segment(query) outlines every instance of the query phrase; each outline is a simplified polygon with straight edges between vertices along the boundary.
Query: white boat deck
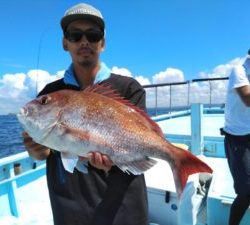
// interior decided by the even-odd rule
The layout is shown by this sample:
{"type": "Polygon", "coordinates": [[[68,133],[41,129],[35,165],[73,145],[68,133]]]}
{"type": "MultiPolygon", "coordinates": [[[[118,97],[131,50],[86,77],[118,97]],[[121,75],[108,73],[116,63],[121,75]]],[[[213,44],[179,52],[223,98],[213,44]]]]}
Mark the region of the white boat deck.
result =
{"type": "Polygon", "coordinates": [[[50,203],[47,186],[46,176],[42,176],[42,177],[33,182],[30,183],[19,188],[16,194],[17,201],[19,206],[20,217],[18,218],[13,216],[5,215],[0,216],[0,224],[3,225],[53,225],[52,215],[51,210],[50,203]]]}

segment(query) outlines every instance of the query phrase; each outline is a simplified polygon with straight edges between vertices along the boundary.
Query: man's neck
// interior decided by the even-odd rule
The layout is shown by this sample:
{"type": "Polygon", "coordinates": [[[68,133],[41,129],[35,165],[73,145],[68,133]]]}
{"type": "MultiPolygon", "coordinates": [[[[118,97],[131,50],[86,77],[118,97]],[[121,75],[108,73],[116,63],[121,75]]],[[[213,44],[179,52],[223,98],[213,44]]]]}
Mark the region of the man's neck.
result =
{"type": "Polygon", "coordinates": [[[74,65],[74,70],[76,78],[81,88],[83,89],[88,86],[93,84],[96,76],[100,68],[100,63],[95,64],[97,65],[92,66],[88,66],[88,67],[75,64],[74,65]]]}

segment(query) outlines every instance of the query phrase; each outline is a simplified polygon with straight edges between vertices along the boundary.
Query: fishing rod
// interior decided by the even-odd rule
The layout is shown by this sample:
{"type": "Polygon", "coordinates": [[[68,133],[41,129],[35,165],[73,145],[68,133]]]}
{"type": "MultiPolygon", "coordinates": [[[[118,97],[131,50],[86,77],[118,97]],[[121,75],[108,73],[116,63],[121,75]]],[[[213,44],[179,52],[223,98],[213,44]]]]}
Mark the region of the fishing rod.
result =
{"type": "Polygon", "coordinates": [[[36,77],[35,90],[35,94],[37,97],[38,91],[38,71],[40,60],[40,56],[41,48],[42,40],[44,36],[45,30],[41,33],[39,40],[38,47],[37,61],[36,68],[36,77]]]}
{"type": "Polygon", "coordinates": [[[38,47],[37,59],[36,66],[36,78],[35,93],[37,97],[38,91],[38,74],[39,76],[38,72],[40,61],[41,50],[42,44],[44,37],[47,32],[51,27],[48,27],[44,29],[41,33],[39,38],[38,47]]]}

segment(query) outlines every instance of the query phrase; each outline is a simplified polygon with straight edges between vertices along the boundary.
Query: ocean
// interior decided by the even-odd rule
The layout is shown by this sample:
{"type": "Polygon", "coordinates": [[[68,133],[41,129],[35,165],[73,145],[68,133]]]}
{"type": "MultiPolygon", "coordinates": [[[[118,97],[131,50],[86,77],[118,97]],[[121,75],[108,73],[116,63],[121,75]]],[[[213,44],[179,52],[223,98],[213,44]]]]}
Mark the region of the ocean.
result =
{"type": "Polygon", "coordinates": [[[25,148],[22,142],[22,134],[23,130],[15,115],[10,114],[12,115],[0,115],[0,158],[4,157],[25,151],[25,148]]]}

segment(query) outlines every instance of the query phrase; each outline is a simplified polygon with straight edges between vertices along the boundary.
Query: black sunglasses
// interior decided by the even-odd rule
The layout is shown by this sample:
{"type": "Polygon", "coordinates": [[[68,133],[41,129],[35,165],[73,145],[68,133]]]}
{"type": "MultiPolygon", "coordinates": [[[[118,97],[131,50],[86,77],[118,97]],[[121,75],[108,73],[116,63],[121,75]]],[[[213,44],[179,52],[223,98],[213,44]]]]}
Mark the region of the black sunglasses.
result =
{"type": "Polygon", "coordinates": [[[90,29],[85,31],[79,30],[71,30],[65,31],[64,35],[67,40],[71,42],[77,42],[81,40],[83,36],[84,35],[88,41],[88,42],[95,43],[99,42],[103,37],[104,35],[102,31],[100,30],[90,29]]]}

